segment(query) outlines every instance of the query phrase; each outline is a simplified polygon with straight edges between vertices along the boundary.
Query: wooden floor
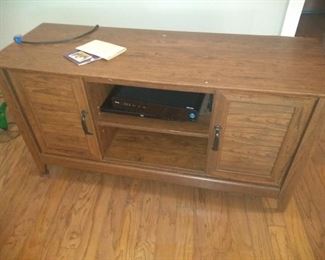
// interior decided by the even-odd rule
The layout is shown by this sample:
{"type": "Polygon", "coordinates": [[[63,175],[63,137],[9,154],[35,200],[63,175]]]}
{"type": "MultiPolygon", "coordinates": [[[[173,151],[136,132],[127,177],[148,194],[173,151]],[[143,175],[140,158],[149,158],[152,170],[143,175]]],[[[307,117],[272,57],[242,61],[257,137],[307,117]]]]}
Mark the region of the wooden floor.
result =
{"type": "Polygon", "coordinates": [[[319,144],[303,180],[297,189],[285,212],[281,213],[272,212],[262,199],[249,196],[237,196],[211,191],[154,182],[90,173],[83,173],[58,167],[51,167],[51,175],[41,178],[23,141],[20,137],[9,143],[0,145],[0,260],[15,259],[69,259],[205,259],[325,259],[324,235],[325,231],[325,140],[319,144]]]}

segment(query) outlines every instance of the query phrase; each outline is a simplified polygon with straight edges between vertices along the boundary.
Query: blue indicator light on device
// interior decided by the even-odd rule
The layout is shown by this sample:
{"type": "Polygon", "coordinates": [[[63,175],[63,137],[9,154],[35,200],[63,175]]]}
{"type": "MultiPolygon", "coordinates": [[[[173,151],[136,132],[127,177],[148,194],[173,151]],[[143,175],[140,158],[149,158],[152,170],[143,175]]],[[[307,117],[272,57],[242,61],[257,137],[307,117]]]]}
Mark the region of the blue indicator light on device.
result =
{"type": "Polygon", "coordinates": [[[196,114],[192,112],[188,114],[189,118],[191,119],[195,119],[196,118],[196,114]]]}

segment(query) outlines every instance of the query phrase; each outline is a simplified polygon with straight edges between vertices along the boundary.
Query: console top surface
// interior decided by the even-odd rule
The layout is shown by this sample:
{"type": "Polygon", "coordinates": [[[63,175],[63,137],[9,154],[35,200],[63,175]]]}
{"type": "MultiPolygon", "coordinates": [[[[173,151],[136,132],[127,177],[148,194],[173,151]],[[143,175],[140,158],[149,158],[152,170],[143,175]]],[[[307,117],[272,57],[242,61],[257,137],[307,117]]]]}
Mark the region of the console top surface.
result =
{"type": "MultiPolygon", "coordinates": [[[[210,92],[216,89],[225,89],[248,90],[265,92],[319,96],[325,96],[325,51],[320,43],[316,39],[283,37],[277,36],[258,36],[206,33],[129,29],[100,27],[96,32],[83,38],[62,44],[40,45],[18,45],[13,43],[0,52],[0,68],[15,69],[73,75],[110,82],[127,83],[132,82],[136,85],[151,86],[155,87],[174,86],[180,89],[199,90],[210,92]],[[76,47],[94,39],[106,41],[126,47],[127,51],[121,55],[109,61],[102,60],[82,66],[77,66],[62,56],[71,51],[76,47]]],[[[36,41],[45,40],[61,39],[81,34],[92,28],[85,26],[54,24],[41,24],[25,36],[24,39],[36,41]]]]}

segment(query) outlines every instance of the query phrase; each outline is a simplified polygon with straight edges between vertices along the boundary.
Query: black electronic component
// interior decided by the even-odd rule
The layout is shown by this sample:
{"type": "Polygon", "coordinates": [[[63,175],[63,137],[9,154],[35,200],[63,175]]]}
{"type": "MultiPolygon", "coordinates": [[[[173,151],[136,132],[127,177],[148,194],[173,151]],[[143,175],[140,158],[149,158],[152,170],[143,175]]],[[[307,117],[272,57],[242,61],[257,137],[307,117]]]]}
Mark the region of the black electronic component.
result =
{"type": "Polygon", "coordinates": [[[166,120],[189,121],[196,121],[199,115],[199,112],[205,95],[201,93],[197,93],[177,91],[155,89],[124,86],[115,86],[101,107],[101,112],[109,112],[132,115],[142,117],[157,118],[166,120]]]}

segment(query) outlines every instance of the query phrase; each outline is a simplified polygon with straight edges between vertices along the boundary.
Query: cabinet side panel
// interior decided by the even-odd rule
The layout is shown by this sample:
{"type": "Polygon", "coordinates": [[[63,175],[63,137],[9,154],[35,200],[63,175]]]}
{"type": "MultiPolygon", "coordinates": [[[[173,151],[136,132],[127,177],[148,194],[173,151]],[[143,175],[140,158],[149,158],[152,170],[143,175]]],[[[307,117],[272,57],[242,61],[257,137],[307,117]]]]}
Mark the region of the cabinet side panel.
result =
{"type": "Polygon", "coordinates": [[[4,94],[6,100],[9,104],[11,110],[13,114],[15,122],[17,125],[21,134],[31,153],[40,171],[43,173],[46,171],[46,165],[42,161],[40,157],[40,149],[35,139],[34,134],[31,129],[23,114],[19,101],[17,98],[15,93],[8,75],[7,71],[3,70],[0,70],[0,87],[4,94]]]}
{"type": "Polygon", "coordinates": [[[294,188],[302,175],[303,174],[309,174],[305,170],[308,163],[311,157],[317,141],[319,141],[322,134],[325,129],[325,98],[321,98],[318,102],[312,115],[311,119],[305,132],[301,142],[298,148],[293,161],[286,177],[284,180],[279,196],[279,207],[284,209],[290,197],[294,190],[294,188]]]}

